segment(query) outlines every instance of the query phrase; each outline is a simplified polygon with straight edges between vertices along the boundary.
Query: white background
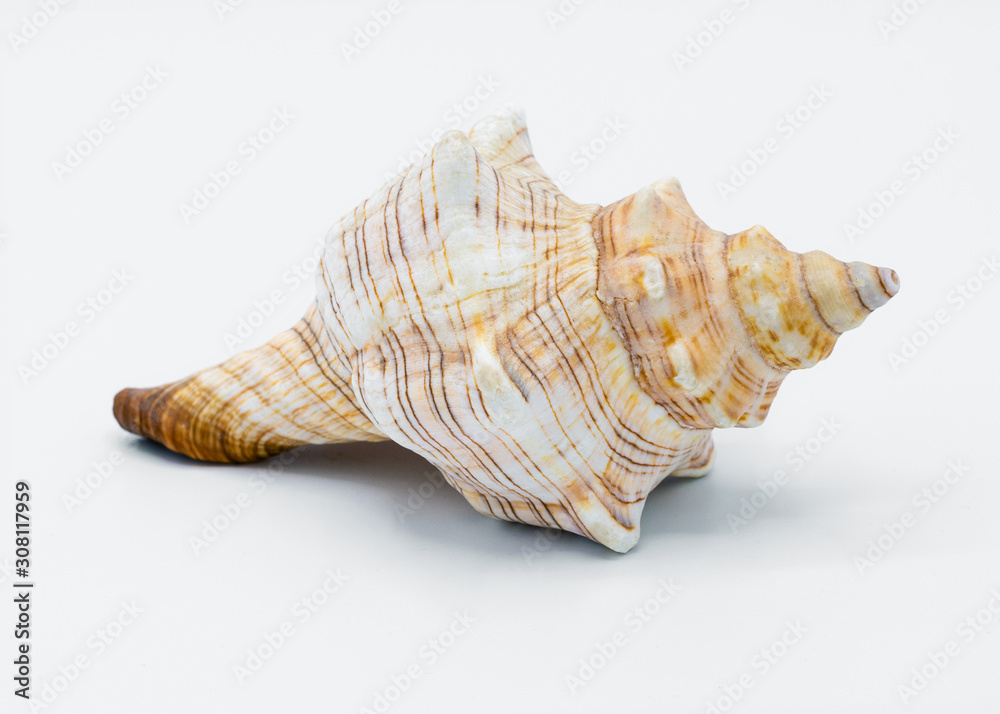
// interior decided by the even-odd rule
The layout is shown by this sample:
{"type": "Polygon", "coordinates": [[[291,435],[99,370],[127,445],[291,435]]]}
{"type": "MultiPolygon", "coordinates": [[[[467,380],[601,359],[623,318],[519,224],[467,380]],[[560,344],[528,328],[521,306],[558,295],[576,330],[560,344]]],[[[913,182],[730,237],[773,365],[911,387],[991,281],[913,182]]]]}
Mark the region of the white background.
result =
{"type": "MultiPolygon", "coordinates": [[[[362,711],[412,665],[421,673],[389,711],[705,712],[713,704],[739,712],[997,712],[998,631],[1000,543],[996,375],[999,280],[982,262],[997,252],[999,7],[987,1],[907,3],[906,21],[892,26],[893,2],[590,2],[558,19],[558,3],[406,1],[362,51],[345,58],[343,48],[387,3],[246,2],[221,18],[211,2],[74,2],[13,48],[38,3],[16,0],[4,4],[2,276],[3,523],[12,522],[14,480],[30,480],[33,498],[33,689],[62,688],[46,712],[362,711]],[[433,131],[462,127],[508,103],[524,106],[538,160],[577,201],[609,203],[666,174],[680,177],[693,208],[713,227],[730,233],[760,223],[793,250],[817,250],[898,270],[901,293],[840,343],[830,361],[787,380],[764,427],[718,432],[716,468],[706,479],[664,483],[647,502],[639,546],[624,556],[578,537],[488,520],[444,486],[403,519],[398,510],[427,479],[428,464],[392,443],[302,449],[263,492],[256,486],[269,465],[203,466],[120,431],[110,410],[117,389],[171,381],[230,356],[224,337],[276,290],[283,301],[244,344],[254,347],[298,319],[314,290],[289,278],[335,221],[378,187],[433,131]],[[185,222],[178,209],[232,159],[242,170],[203,213],[185,222]],[[295,119],[251,162],[239,145],[284,107],[295,119]],[[104,119],[114,128],[72,172],[59,177],[53,166],[104,119]],[[287,621],[295,633],[242,683],[233,670],[287,621]],[[737,191],[724,197],[719,184],[770,137],[777,147],[737,191]],[[844,227],[898,179],[902,193],[852,242],[844,227]],[[190,541],[240,495],[248,505],[212,544],[196,553],[190,541]],[[32,377],[19,370],[72,320],[80,331],[32,377]],[[168,75],[125,117],[114,101],[141,81],[149,65],[168,75]],[[434,662],[420,650],[464,612],[476,620],[434,662]],[[294,612],[337,569],[349,579],[304,623],[294,612]],[[114,451],[125,459],[79,504],[65,500],[114,451]],[[107,286],[115,270],[126,270],[129,284],[96,314],[78,307],[107,286]],[[815,87],[830,95],[791,133],[782,118],[807,100],[815,87]],[[142,612],[101,649],[99,636],[132,601],[142,612]],[[726,9],[728,20],[685,67],[677,60],[726,9]],[[743,498],[767,501],[745,524],[733,524],[743,498]],[[781,470],[790,480],[766,500],[757,487],[781,470]],[[600,667],[582,687],[567,683],[591,657],[600,667]],[[602,664],[597,647],[619,633],[626,643],[602,664]],[[926,664],[929,681],[915,696],[900,690],[926,664]],[[880,535],[888,548],[869,568],[858,563],[880,535]],[[778,645],[789,621],[806,629],[792,646],[778,645]],[[626,126],[602,148],[597,140],[609,119],[626,126]],[[942,480],[950,459],[968,470],[952,485],[942,480]],[[655,601],[661,579],[678,589],[664,606],[655,601]],[[89,665],[75,677],[59,673],[80,654],[89,665]],[[941,673],[927,658],[955,642],[941,673]],[[913,519],[899,538],[885,535],[908,511],[913,519]],[[825,444],[815,439],[825,419],[839,425],[825,444]],[[981,610],[982,632],[958,629],[981,610]],[[926,152],[935,159],[917,172],[912,156],[926,152]],[[579,147],[593,142],[603,150],[585,161],[579,147]],[[919,494],[936,483],[940,495],[932,505],[919,494]],[[782,654],[765,671],[761,648],[782,654]],[[638,628],[635,607],[657,612],[638,628]],[[464,101],[472,108],[463,120],[450,107],[464,101]],[[919,346],[894,365],[907,339],[919,346]],[[981,288],[970,301],[953,290],[981,288]]],[[[0,535],[3,711],[29,710],[11,695],[13,539],[8,525],[0,535]]]]}

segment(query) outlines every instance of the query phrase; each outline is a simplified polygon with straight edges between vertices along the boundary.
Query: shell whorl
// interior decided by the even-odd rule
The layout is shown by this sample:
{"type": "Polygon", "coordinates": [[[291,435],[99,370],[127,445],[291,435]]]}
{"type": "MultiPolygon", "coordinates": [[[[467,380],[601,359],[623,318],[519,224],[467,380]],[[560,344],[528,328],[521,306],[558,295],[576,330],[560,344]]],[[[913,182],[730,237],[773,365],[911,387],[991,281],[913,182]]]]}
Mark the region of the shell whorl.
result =
{"type": "Polygon", "coordinates": [[[553,184],[534,158],[522,115],[512,109],[477,124],[468,134],[449,132],[420,160],[346,215],[329,233],[317,280],[317,300],[301,322],[264,345],[176,383],[145,390],[124,390],[115,397],[114,413],[122,427],[198,459],[248,462],[306,443],[391,439],[430,460],[479,512],[492,517],[575,532],[623,553],[636,544],[646,495],[666,476],[703,476],[713,462],[712,427],[759,425],[789,370],[808,366],[828,355],[836,338],[889,298],[898,284],[894,273],[858,263],[844,265],[821,253],[791,254],[759,227],[730,236],[708,228],[692,211],[675,180],[663,180],[605,208],[574,203],[553,184]]]}
{"type": "Polygon", "coordinates": [[[594,234],[600,253],[598,295],[607,314],[629,350],[639,385],[683,427],[702,428],[760,425],[788,371],[810,367],[828,356],[840,334],[861,324],[870,312],[887,301],[899,287],[895,272],[861,263],[844,264],[817,250],[802,255],[789,251],[760,226],[730,236],[710,228],[693,212],[675,179],[664,179],[600,211],[594,219],[594,234]]]}
{"type": "Polygon", "coordinates": [[[744,325],[766,360],[778,369],[801,369],[810,367],[829,356],[839,335],[860,325],[873,310],[885,304],[898,290],[898,278],[894,271],[857,262],[844,264],[820,250],[799,254],[787,250],[761,226],[730,236],[727,257],[734,301],[739,306],[744,325]]]}

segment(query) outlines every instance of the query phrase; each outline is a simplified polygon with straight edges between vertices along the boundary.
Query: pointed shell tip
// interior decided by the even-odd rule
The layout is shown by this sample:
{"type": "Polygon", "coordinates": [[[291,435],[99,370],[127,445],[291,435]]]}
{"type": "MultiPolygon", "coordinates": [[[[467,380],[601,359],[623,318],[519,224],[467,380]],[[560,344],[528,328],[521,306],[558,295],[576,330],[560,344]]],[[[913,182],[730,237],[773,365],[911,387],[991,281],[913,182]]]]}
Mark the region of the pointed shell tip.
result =
{"type": "Polygon", "coordinates": [[[900,286],[898,275],[895,270],[883,267],[879,267],[877,271],[883,287],[891,299],[898,291],[900,286]]]}

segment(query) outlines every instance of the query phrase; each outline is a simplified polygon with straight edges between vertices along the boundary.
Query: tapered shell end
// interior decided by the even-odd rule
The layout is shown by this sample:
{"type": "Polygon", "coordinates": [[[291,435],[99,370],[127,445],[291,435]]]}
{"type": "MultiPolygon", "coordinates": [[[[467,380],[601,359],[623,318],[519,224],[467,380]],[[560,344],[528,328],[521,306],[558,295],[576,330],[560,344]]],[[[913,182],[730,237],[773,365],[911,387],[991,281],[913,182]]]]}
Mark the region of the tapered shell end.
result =
{"type": "Polygon", "coordinates": [[[782,369],[800,369],[810,367],[829,356],[838,338],[844,333],[861,325],[871,312],[888,302],[899,290],[899,279],[895,271],[858,262],[844,263],[821,251],[811,251],[801,254],[788,251],[763,228],[758,226],[730,237],[727,259],[733,295],[749,333],[765,358],[773,365],[782,369]]]}
{"type": "Polygon", "coordinates": [[[126,388],[121,390],[114,396],[113,411],[114,415],[120,426],[131,433],[147,438],[161,441],[163,432],[163,411],[152,409],[158,399],[168,393],[173,385],[165,385],[161,387],[149,389],[126,388]]]}
{"type": "Polygon", "coordinates": [[[296,441],[272,437],[266,439],[250,438],[244,432],[239,414],[231,412],[227,401],[219,399],[194,376],[180,381],[148,389],[125,388],[114,397],[113,412],[118,423],[129,432],[160,443],[173,451],[201,460],[226,463],[251,462],[270,457],[296,445],[296,441]]]}

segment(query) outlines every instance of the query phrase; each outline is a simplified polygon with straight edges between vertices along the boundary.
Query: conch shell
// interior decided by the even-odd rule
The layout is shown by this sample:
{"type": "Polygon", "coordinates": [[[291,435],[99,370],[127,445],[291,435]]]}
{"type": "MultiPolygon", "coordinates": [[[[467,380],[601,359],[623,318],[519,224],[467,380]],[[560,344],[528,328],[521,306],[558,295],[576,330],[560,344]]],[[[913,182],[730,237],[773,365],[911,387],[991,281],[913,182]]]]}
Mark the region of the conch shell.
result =
{"type": "Polygon", "coordinates": [[[477,124],[468,134],[450,131],[424,157],[346,215],[328,236],[317,279],[317,299],[300,322],[262,346],[174,383],[150,389],[124,389],[114,399],[114,415],[124,428],[199,460],[252,462],[304,444],[393,440],[431,461],[480,513],[491,517],[574,532],[622,553],[636,545],[645,498],[666,476],[703,476],[713,461],[712,428],[761,424],[786,374],[826,359],[840,334],[857,326],[899,289],[896,272],[858,262],[843,264],[823,252],[791,253],[760,226],[731,235],[712,230],[694,214],[675,179],[663,179],[607,207],[578,204],[562,193],[535,161],[521,113],[511,109],[477,124]]]}

